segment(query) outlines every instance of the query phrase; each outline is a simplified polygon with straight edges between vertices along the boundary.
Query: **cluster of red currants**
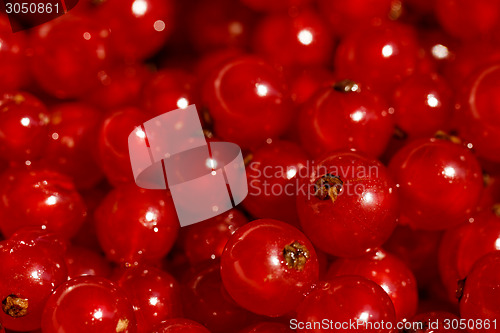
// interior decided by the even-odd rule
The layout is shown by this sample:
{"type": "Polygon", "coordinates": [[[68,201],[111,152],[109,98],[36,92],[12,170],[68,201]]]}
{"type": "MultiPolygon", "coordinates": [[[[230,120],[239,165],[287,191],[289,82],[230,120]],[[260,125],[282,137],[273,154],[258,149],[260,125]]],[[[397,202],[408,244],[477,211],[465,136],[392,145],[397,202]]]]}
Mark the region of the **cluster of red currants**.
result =
{"type": "Polygon", "coordinates": [[[500,49],[500,4],[499,0],[82,0],[67,14],[29,30],[12,33],[7,16],[0,14],[0,323],[0,332],[90,333],[268,333],[349,331],[353,332],[438,333],[449,332],[500,333],[500,49]],[[151,117],[196,103],[208,139],[238,143],[245,153],[249,193],[242,205],[209,220],[181,229],[170,192],[141,189],[134,184],[126,139],[133,129],[151,117]]]}

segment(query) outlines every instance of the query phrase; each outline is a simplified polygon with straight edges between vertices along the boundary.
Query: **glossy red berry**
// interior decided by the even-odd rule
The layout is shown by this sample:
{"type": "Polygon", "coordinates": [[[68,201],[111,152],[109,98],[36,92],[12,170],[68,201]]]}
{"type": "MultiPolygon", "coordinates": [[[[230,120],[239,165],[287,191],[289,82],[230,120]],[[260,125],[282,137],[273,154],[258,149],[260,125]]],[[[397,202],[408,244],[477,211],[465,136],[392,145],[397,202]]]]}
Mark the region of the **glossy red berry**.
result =
{"type": "Polygon", "coordinates": [[[245,209],[253,216],[257,218],[273,218],[293,224],[298,226],[298,221],[296,207],[297,190],[300,177],[308,162],[307,156],[299,146],[290,142],[284,141],[273,141],[272,143],[261,147],[254,152],[250,161],[247,166],[247,181],[249,189],[248,197],[242,202],[245,209]]]}
{"type": "Polygon", "coordinates": [[[0,242],[0,267],[2,267],[2,274],[0,274],[0,300],[2,308],[0,312],[0,321],[6,328],[17,331],[28,331],[40,328],[43,308],[48,298],[57,287],[67,280],[67,272],[60,248],[49,242],[32,239],[22,236],[22,240],[18,238],[0,242]]]}
{"type": "Polygon", "coordinates": [[[146,190],[131,184],[114,190],[108,194],[96,211],[96,222],[97,232],[101,246],[110,260],[120,263],[130,263],[156,261],[165,256],[171,248],[177,236],[179,224],[173,202],[169,192],[165,191],[146,190]],[[117,229],[121,232],[116,233],[117,229]]]}
{"type": "Polygon", "coordinates": [[[200,269],[189,275],[184,279],[185,283],[185,288],[183,302],[185,316],[202,324],[212,332],[220,332],[235,331],[239,328],[243,327],[257,316],[237,305],[224,289],[221,278],[219,261],[207,267],[200,269]]]}
{"type": "Polygon", "coordinates": [[[374,157],[381,155],[385,149],[393,133],[394,120],[391,115],[392,111],[382,97],[359,87],[355,82],[348,80],[336,82],[333,86],[322,88],[304,105],[299,118],[299,133],[302,144],[309,153],[316,157],[340,149],[353,148],[374,157]]]}
{"type": "Polygon", "coordinates": [[[20,31],[13,33],[8,20],[6,16],[2,15],[0,18],[0,41],[1,45],[0,52],[0,90],[1,92],[19,89],[27,83],[28,79],[28,69],[26,65],[27,60],[26,55],[27,40],[25,32],[20,31]]]}
{"type": "MultiPolygon", "coordinates": [[[[308,101],[310,97],[314,95],[320,88],[331,86],[335,82],[333,72],[323,67],[313,66],[315,67],[296,67],[288,68],[286,74],[290,89],[290,94],[293,102],[299,105],[308,101]]],[[[295,131],[293,131],[294,137],[295,135],[295,131]]]]}
{"type": "Polygon", "coordinates": [[[411,27],[399,23],[376,20],[372,23],[361,25],[346,36],[339,45],[335,56],[335,68],[339,77],[348,78],[360,83],[364,86],[368,85],[374,90],[392,94],[392,88],[405,77],[415,72],[418,59],[418,45],[414,31],[411,27]]]}
{"type": "Polygon", "coordinates": [[[480,157],[496,162],[500,162],[500,113],[498,109],[500,102],[498,95],[500,88],[500,62],[495,64],[483,67],[477,70],[469,79],[463,93],[464,95],[459,116],[459,131],[460,135],[473,144],[474,149],[480,157]]]}
{"type": "Polygon", "coordinates": [[[432,136],[438,131],[448,131],[451,122],[452,112],[452,91],[446,81],[437,74],[416,74],[405,79],[394,92],[393,103],[396,125],[405,133],[410,137],[419,137],[432,136]]]}
{"type": "Polygon", "coordinates": [[[269,15],[260,21],[256,28],[254,36],[253,45],[254,50],[270,61],[277,64],[285,66],[310,65],[326,65],[331,60],[334,43],[334,39],[327,24],[320,15],[311,9],[305,10],[293,11],[269,15]]]}
{"type": "Polygon", "coordinates": [[[158,325],[153,329],[152,333],[210,333],[210,331],[200,324],[191,320],[180,318],[170,319],[164,321],[159,325],[158,325]]]}
{"type": "Polygon", "coordinates": [[[126,269],[121,276],[117,279],[117,283],[123,290],[126,294],[134,309],[136,315],[138,332],[150,333],[154,326],[166,319],[180,317],[182,314],[182,309],[180,285],[177,282],[170,274],[153,267],[138,267],[126,269]]]}
{"type": "Polygon", "coordinates": [[[98,147],[98,154],[100,165],[108,180],[112,185],[117,186],[121,184],[132,183],[134,182],[130,161],[127,138],[134,129],[148,119],[144,111],[134,107],[126,107],[111,111],[103,121],[99,136],[98,147]]]}
{"type": "Polygon", "coordinates": [[[222,139],[234,142],[245,148],[264,144],[268,138],[276,137],[284,133],[293,116],[293,111],[290,106],[290,100],[281,74],[265,61],[251,56],[243,56],[231,60],[214,72],[206,81],[203,88],[203,101],[213,119],[215,134],[222,139]]]}
{"type": "Polygon", "coordinates": [[[183,241],[183,246],[184,252],[187,258],[192,265],[196,265],[208,261],[218,260],[220,257],[228,240],[236,230],[248,222],[244,214],[237,210],[233,209],[213,218],[186,227],[181,230],[181,238],[183,241]]]}
{"type": "Polygon", "coordinates": [[[321,322],[325,317],[333,327],[327,331],[362,332],[391,332],[391,329],[383,329],[380,325],[378,329],[372,328],[368,325],[378,322],[391,323],[394,325],[396,318],[393,305],[388,295],[382,288],[372,281],[358,276],[343,276],[332,279],[317,286],[315,290],[308,295],[297,311],[297,323],[291,322],[291,329],[297,328],[297,332],[304,333],[309,333],[324,332],[323,328],[311,326],[316,322],[321,322]],[[334,326],[338,324],[348,323],[352,321],[359,325],[354,328],[334,326]]]}
{"type": "Polygon", "coordinates": [[[460,317],[467,320],[471,319],[476,321],[482,319],[483,326],[474,326],[474,332],[489,332],[498,330],[498,322],[494,327],[492,321],[500,319],[500,252],[494,252],[483,257],[474,264],[467,277],[460,302],[460,317]],[[488,329],[484,324],[486,319],[489,319],[492,326],[488,329]]]}
{"type": "Polygon", "coordinates": [[[133,309],[122,290],[115,284],[105,278],[90,276],[83,276],[68,281],[57,288],[47,301],[42,318],[42,332],[47,333],[65,332],[82,333],[108,333],[137,333],[136,321],[133,309]]]}
{"type": "Polygon", "coordinates": [[[452,36],[465,39],[469,39],[490,33],[494,29],[498,28],[498,22],[500,18],[500,3],[494,0],[437,0],[435,7],[435,11],[439,22],[448,33],[452,36]]]}
{"type": "Polygon", "coordinates": [[[112,32],[110,37],[110,41],[113,51],[118,55],[128,61],[133,60],[142,60],[152,55],[159,50],[168,38],[173,30],[175,17],[174,12],[173,1],[169,0],[109,0],[104,2],[97,10],[96,15],[112,32]]]}
{"type": "Polygon", "coordinates": [[[467,220],[467,215],[471,214],[477,203],[483,186],[480,166],[474,155],[465,147],[447,140],[433,139],[420,139],[408,144],[395,155],[390,162],[389,169],[398,185],[400,198],[402,223],[410,225],[417,229],[436,230],[442,230],[459,224],[467,220]]]}
{"type": "Polygon", "coordinates": [[[232,298],[241,306],[255,313],[274,317],[286,314],[294,310],[318,278],[318,262],[314,248],[307,238],[297,229],[283,222],[267,219],[261,219],[249,223],[237,230],[229,240],[221,258],[221,274],[224,287],[232,298]]]}
{"type": "Polygon", "coordinates": [[[0,202],[0,229],[4,235],[9,236],[24,227],[35,226],[47,231],[60,233],[68,239],[74,235],[82,224],[87,214],[85,205],[80,195],[76,190],[72,181],[66,176],[56,172],[46,170],[32,171],[9,169],[0,178],[0,197],[4,198],[0,202]]]}
{"type": "Polygon", "coordinates": [[[76,188],[90,188],[96,185],[104,176],[97,162],[97,155],[95,149],[101,122],[102,115],[100,111],[83,103],[78,103],[62,103],[51,109],[51,118],[49,128],[49,138],[41,164],[49,168],[67,175],[74,181],[76,188]]]}
{"type": "Polygon", "coordinates": [[[98,83],[98,72],[106,68],[108,59],[110,57],[108,43],[109,30],[98,27],[91,21],[82,17],[66,16],[57,20],[51,21],[40,26],[33,31],[31,42],[33,50],[33,55],[31,61],[33,74],[38,83],[45,91],[58,98],[68,98],[81,97],[98,83]]]}
{"type": "Polygon", "coordinates": [[[406,265],[406,264],[395,256],[382,250],[375,250],[370,253],[360,257],[345,259],[347,258],[341,258],[334,261],[329,269],[327,280],[336,276],[355,275],[361,276],[373,281],[383,288],[390,297],[395,309],[397,320],[409,320],[416,314],[418,302],[417,285],[414,275],[406,265]]]}
{"type": "Polygon", "coordinates": [[[359,256],[371,249],[377,248],[387,240],[396,226],[398,218],[398,200],[395,186],[386,169],[380,162],[354,152],[339,152],[327,156],[310,167],[309,174],[302,181],[297,201],[297,207],[301,225],[304,232],[318,248],[327,253],[338,256],[346,257],[359,256]]]}
{"type": "Polygon", "coordinates": [[[456,315],[452,313],[443,311],[436,311],[430,312],[422,313],[412,318],[410,322],[417,323],[421,325],[420,327],[415,326],[409,331],[415,332],[430,333],[467,332],[462,329],[455,329],[452,327],[459,327],[460,322],[460,318],[456,315]]]}
{"type": "Polygon", "coordinates": [[[0,93],[0,157],[14,161],[22,161],[39,158],[44,152],[45,147],[47,143],[48,127],[50,116],[44,104],[37,98],[29,93],[18,91],[0,93]]]}
{"type": "Polygon", "coordinates": [[[279,323],[265,322],[261,322],[256,324],[255,324],[248,327],[238,332],[239,333],[290,333],[294,332],[286,325],[279,323]]]}
{"type": "Polygon", "coordinates": [[[490,212],[486,211],[474,216],[465,223],[455,228],[448,230],[443,237],[439,250],[439,270],[450,299],[456,301],[457,297],[457,284],[459,280],[465,279],[474,263],[483,256],[494,251],[500,251],[500,217],[490,212]]]}
{"type": "Polygon", "coordinates": [[[92,276],[109,277],[111,273],[111,268],[109,264],[101,254],[83,247],[75,246],[71,246],[65,251],[64,257],[68,273],[68,278],[71,279],[81,276],[91,275],[92,276]]]}

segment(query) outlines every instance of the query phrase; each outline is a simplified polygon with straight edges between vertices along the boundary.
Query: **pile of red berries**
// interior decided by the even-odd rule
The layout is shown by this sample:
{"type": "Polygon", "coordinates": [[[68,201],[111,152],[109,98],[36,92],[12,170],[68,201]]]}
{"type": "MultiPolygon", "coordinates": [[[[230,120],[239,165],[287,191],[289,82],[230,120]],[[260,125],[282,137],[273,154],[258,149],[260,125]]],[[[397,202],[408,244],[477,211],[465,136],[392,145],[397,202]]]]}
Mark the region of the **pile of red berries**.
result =
{"type": "Polygon", "coordinates": [[[500,4],[499,0],[82,0],[67,14],[37,27],[12,33],[7,15],[0,16],[0,332],[60,333],[270,333],[347,331],[351,332],[438,333],[453,331],[477,333],[500,333],[500,75],[500,4]],[[196,103],[208,139],[235,142],[244,150],[249,194],[240,206],[207,221],[180,228],[170,191],[141,189],[134,183],[126,138],[135,127],[157,115],[196,103]]]}

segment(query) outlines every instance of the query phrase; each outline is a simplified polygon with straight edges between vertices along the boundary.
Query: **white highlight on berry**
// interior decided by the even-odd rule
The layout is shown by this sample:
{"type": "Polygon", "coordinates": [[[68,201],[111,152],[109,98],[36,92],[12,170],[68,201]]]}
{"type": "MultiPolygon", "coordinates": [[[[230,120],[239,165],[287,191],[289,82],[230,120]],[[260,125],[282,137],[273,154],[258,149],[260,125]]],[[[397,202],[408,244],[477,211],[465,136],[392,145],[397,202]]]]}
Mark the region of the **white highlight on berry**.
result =
{"type": "Polygon", "coordinates": [[[140,129],[137,129],[136,132],[136,136],[142,139],[144,139],[146,137],[145,132],[140,129]]]}
{"type": "Polygon", "coordinates": [[[434,57],[438,59],[444,59],[448,57],[449,55],[449,51],[447,47],[441,44],[437,44],[432,47],[431,52],[434,57]]]}
{"type": "Polygon", "coordinates": [[[298,33],[297,37],[300,43],[304,45],[310,45],[313,41],[313,35],[311,31],[307,29],[303,29],[298,33]]]}
{"type": "Polygon", "coordinates": [[[287,171],[287,179],[291,179],[295,177],[297,173],[297,171],[295,167],[289,167],[287,171]]]}
{"type": "Polygon", "coordinates": [[[365,112],[361,110],[358,110],[349,115],[351,116],[350,117],[353,121],[358,122],[362,120],[365,116],[365,112]]]}
{"type": "Polygon", "coordinates": [[[268,87],[266,85],[260,84],[256,84],[257,92],[258,95],[262,97],[263,97],[267,96],[268,92],[268,87]]]}
{"type": "Polygon", "coordinates": [[[27,117],[23,117],[20,122],[21,122],[22,125],[26,127],[30,125],[30,119],[27,117]]]}
{"type": "Polygon", "coordinates": [[[439,105],[439,101],[433,93],[427,95],[427,105],[429,105],[431,107],[437,107],[439,105]]]}
{"type": "Polygon", "coordinates": [[[452,167],[450,166],[446,166],[448,167],[445,167],[442,173],[445,177],[450,178],[454,178],[456,174],[456,170],[452,167]]]}
{"type": "Polygon", "coordinates": [[[146,1],[144,0],[135,0],[132,4],[132,10],[133,14],[137,17],[143,16],[147,11],[148,9],[148,5],[146,1]]]}
{"type": "Polygon", "coordinates": [[[495,246],[496,250],[499,250],[500,252],[500,237],[498,238],[497,238],[495,242],[495,246]]]}
{"type": "Polygon", "coordinates": [[[387,58],[388,57],[392,56],[394,51],[392,46],[390,45],[385,45],[382,49],[382,55],[387,58]]]}
{"type": "Polygon", "coordinates": [[[183,97],[179,99],[178,99],[177,103],[177,107],[181,109],[184,109],[188,107],[189,103],[187,99],[183,97]]]}
{"type": "Polygon", "coordinates": [[[156,20],[158,21],[155,21],[153,26],[156,31],[160,32],[164,30],[166,26],[164,21],[160,20],[156,20]]]}
{"type": "Polygon", "coordinates": [[[57,201],[57,197],[53,195],[49,197],[46,200],[46,204],[49,205],[55,205],[57,201]]]}

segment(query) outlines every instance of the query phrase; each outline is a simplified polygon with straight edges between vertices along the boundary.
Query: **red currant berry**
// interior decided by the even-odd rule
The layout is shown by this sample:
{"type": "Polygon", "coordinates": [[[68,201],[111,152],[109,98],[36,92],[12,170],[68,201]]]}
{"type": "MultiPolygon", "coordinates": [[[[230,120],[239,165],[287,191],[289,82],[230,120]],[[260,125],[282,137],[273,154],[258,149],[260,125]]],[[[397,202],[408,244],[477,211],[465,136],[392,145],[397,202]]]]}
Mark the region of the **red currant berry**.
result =
{"type": "Polygon", "coordinates": [[[5,172],[0,178],[0,195],[3,199],[0,203],[0,229],[4,235],[9,236],[21,228],[28,226],[35,226],[49,232],[57,232],[68,238],[72,237],[78,230],[87,215],[87,211],[84,202],[71,181],[67,176],[51,171],[28,171],[11,169],[5,172]]]}
{"type": "Polygon", "coordinates": [[[418,58],[418,45],[415,32],[411,27],[395,22],[383,22],[376,20],[368,25],[362,25],[346,36],[341,42],[337,50],[335,58],[335,66],[338,76],[348,78],[360,83],[364,86],[368,85],[374,90],[384,93],[391,92],[395,85],[405,77],[415,72],[418,58]]]}
{"type": "Polygon", "coordinates": [[[241,333],[291,333],[293,332],[289,327],[285,325],[280,323],[264,322],[260,322],[260,323],[255,324],[248,327],[238,332],[241,333]]]}
{"type": "Polygon", "coordinates": [[[437,0],[435,7],[435,11],[439,22],[448,33],[455,37],[466,39],[472,38],[487,34],[497,27],[500,19],[500,2],[493,0],[437,0]]]}
{"type": "Polygon", "coordinates": [[[445,80],[436,74],[422,74],[418,75],[413,75],[404,80],[398,87],[394,93],[393,101],[395,120],[398,127],[410,137],[421,137],[434,135],[438,130],[449,130],[449,125],[452,115],[452,92],[445,80]]]}
{"type": "Polygon", "coordinates": [[[110,183],[115,186],[122,184],[134,182],[133,175],[130,163],[130,159],[127,139],[129,135],[136,127],[141,125],[147,118],[146,114],[141,110],[134,107],[126,107],[111,112],[103,121],[99,137],[98,148],[98,154],[101,167],[110,183]]]}
{"type": "Polygon", "coordinates": [[[483,185],[480,166],[474,155],[462,145],[453,143],[447,140],[433,139],[420,139],[408,144],[395,155],[390,162],[389,169],[398,183],[401,206],[402,223],[409,224],[416,229],[437,230],[443,230],[459,224],[467,219],[467,215],[472,213],[479,199],[483,185]]]}
{"type": "Polygon", "coordinates": [[[33,50],[32,63],[33,74],[40,86],[49,93],[59,98],[66,98],[81,97],[93,87],[99,83],[97,73],[106,67],[109,56],[108,41],[109,30],[102,29],[95,26],[93,22],[82,17],[67,16],[44,24],[33,32],[31,41],[33,50]]]}
{"type": "Polygon", "coordinates": [[[277,11],[285,11],[292,8],[306,5],[313,1],[309,0],[277,0],[273,1],[259,0],[239,0],[243,3],[252,9],[259,11],[264,11],[268,12],[277,11]]]}
{"type": "Polygon", "coordinates": [[[297,208],[302,228],[305,233],[318,248],[325,252],[333,255],[345,257],[358,256],[383,244],[389,237],[397,224],[398,216],[398,200],[395,186],[386,169],[380,162],[353,152],[339,152],[328,156],[312,167],[307,178],[303,179],[297,200],[297,208]]]}
{"type": "Polygon", "coordinates": [[[44,310],[42,320],[42,332],[47,333],[65,332],[80,333],[108,333],[137,333],[136,321],[133,309],[122,290],[109,280],[100,277],[90,276],[83,276],[70,280],[58,287],[54,293],[49,297],[44,310]]]}
{"type": "Polygon", "coordinates": [[[98,276],[107,278],[111,273],[111,267],[104,257],[100,254],[94,251],[82,247],[74,246],[70,246],[66,251],[64,255],[65,262],[68,270],[68,277],[71,279],[81,276],[91,275],[92,276],[98,276]]]}
{"type": "Polygon", "coordinates": [[[112,32],[110,39],[111,45],[114,51],[126,60],[142,60],[154,54],[160,49],[172,32],[175,18],[173,4],[173,0],[107,0],[98,8],[95,15],[107,25],[112,32]]]}
{"type": "Polygon", "coordinates": [[[334,81],[334,76],[332,72],[325,68],[321,67],[293,67],[288,69],[287,78],[290,88],[290,94],[294,103],[300,105],[307,101],[321,88],[331,86],[334,81]]]}
{"type": "Polygon", "coordinates": [[[278,219],[298,226],[298,221],[296,209],[296,198],[298,182],[301,173],[307,164],[307,157],[299,146],[287,141],[274,141],[270,144],[262,147],[256,150],[252,157],[251,161],[247,166],[247,180],[249,187],[249,194],[243,202],[244,207],[253,216],[259,218],[269,218],[278,219]]]}
{"type": "Polygon", "coordinates": [[[221,258],[221,274],[224,287],[232,298],[241,306],[255,313],[274,317],[286,314],[294,310],[318,278],[319,271],[318,262],[314,248],[308,239],[297,229],[283,222],[267,219],[262,219],[251,222],[238,229],[229,240],[221,258]]]}
{"type": "Polygon", "coordinates": [[[14,239],[0,242],[0,267],[2,267],[2,274],[0,274],[0,297],[2,309],[0,313],[0,320],[6,328],[17,331],[27,331],[39,328],[41,324],[42,312],[47,299],[58,286],[67,280],[67,274],[66,267],[58,246],[45,241],[35,240],[29,240],[23,236],[22,240],[14,239]]]}
{"type": "Polygon", "coordinates": [[[41,156],[47,143],[48,126],[50,119],[49,113],[43,103],[35,97],[25,92],[8,92],[0,95],[0,157],[10,160],[17,161],[23,161],[27,159],[35,159],[41,156]]]}
{"type": "Polygon", "coordinates": [[[139,267],[135,268],[130,268],[124,271],[117,281],[118,285],[124,290],[136,313],[138,332],[149,333],[156,325],[161,323],[164,319],[180,317],[182,315],[180,287],[175,279],[169,274],[153,267],[139,267]]]}
{"type": "MultiPolygon", "coordinates": [[[[483,323],[482,327],[475,326],[474,332],[479,332],[483,333],[490,332],[492,327],[489,329],[484,325],[485,320],[488,319],[491,321],[500,319],[500,252],[494,252],[483,257],[474,264],[467,277],[460,302],[460,312],[461,318],[468,320],[481,320],[483,323]]],[[[497,327],[492,331],[498,331],[497,327]]]]}
{"type": "Polygon", "coordinates": [[[481,68],[470,79],[465,89],[461,115],[459,115],[460,119],[459,132],[465,139],[471,141],[475,150],[480,157],[496,162],[500,162],[500,113],[497,108],[500,106],[500,100],[498,93],[500,90],[500,63],[481,68]]]}
{"type": "Polygon", "coordinates": [[[208,220],[185,227],[181,230],[184,252],[191,265],[196,265],[206,261],[216,260],[220,258],[227,241],[236,230],[248,222],[247,218],[238,210],[233,209],[208,220]]]}
{"type": "Polygon", "coordinates": [[[200,324],[191,320],[180,318],[175,319],[170,319],[163,321],[160,325],[156,326],[152,333],[210,333],[210,331],[200,324]]]}
{"type": "Polygon", "coordinates": [[[183,70],[177,69],[163,69],[154,75],[152,79],[144,88],[143,96],[145,109],[153,116],[159,115],[169,111],[181,108],[185,108],[190,105],[195,103],[197,99],[195,88],[196,88],[196,78],[191,74],[183,70]]]}
{"type": "Polygon", "coordinates": [[[98,73],[99,83],[90,93],[87,100],[92,104],[105,109],[110,109],[124,107],[130,105],[139,105],[142,97],[141,95],[144,84],[150,77],[150,71],[145,65],[139,64],[120,64],[108,70],[103,70],[98,73]]]}
{"type": "Polygon", "coordinates": [[[237,1],[229,0],[217,0],[213,1],[207,0],[201,0],[189,8],[188,24],[187,28],[189,39],[194,47],[200,51],[211,50],[219,48],[230,47],[246,48],[248,46],[250,37],[253,30],[254,14],[237,1]]]}
{"type": "Polygon", "coordinates": [[[285,88],[285,84],[279,72],[266,62],[255,57],[245,56],[232,59],[211,75],[206,81],[203,88],[203,96],[204,104],[208,109],[214,121],[215,134],[220,138],[234,142],[245,148],[263,144],[269,138],[276,137],[284,133],[293,116],[290,99],[285,88]]]}
{"type": "Polygon", "coordinates": [[[96,211],[96,220],[97,232],[100,243],[108,258],[115,262],[133,264],[140,261],[153,261],[161,259],[168,253],[177,237],[179,223],[173,202],[169,192],[163,191],[146,190],[131,184],[114,190],[108,194],[96,211]],[[117,229],[121,232],[116,233],[117,229]]]}
{"type": "Polygon", "coordinates": [[[328,277],[333,278],[337,276],[352,275],[356,275],[364,277],[376,283],[384,289],[390,297],[395,309],[397,319],[401,321],[410,319],[416,314],[418,302],[417,285],[414,275],[407,266],[403,262],[393,255],[382,250],[376,250],[364,256],[349,259],[341,258],[333,262],[329,269],[328,277]]]}
{"type": "Polygon", "coordinates": [[[28,73],[26,63],[26,35],[24,32],[20,31],[13,33],[6,15],[5,16],[0,17],[0,41],[1,45],[0,52],[0,92],[19,89],[27,83],[28,79],[28,73]]]}
{"type": "Polygon", "coordinates": [[[361,89],[355,82],[347,80],[335,83],[334,87],[326,87],[318,91],[304,106],[299,119],[299,132],[301,141],[306,150],[314,156],[319,156],[339,149],[354,148],[374,157],[381,155],[385,149],[393,133],[393,119],[387,104],[380,96],[361,89]]]}
{"type": "Polygon", "coordinates": [[[326,65],[331,58],[334,44],[334,40],[326,23],[320,15],[311,9],[299,11],[293,11],[283,13],[271,14],[260,21],[256,28],[253,43],[255,51],[274,63],[285,66],[306,65],[326,65]]]}
{"type": "Polygon", "coordinates": [[[439,266],[441,277],[448,292],[450,300],[456,301],[457,282],[465,278],[476,261],[486,254],[495,251],[500,251],[500,218],[492,213],[487,211],[476,215],[467,222],[455,228],[448,230],[443,237],[439,250],[439,266]]]}
{"type": "MultiPolygon", "coordinates": [[[[297,324],[298,332],[305,333],[325,332],[322,328],[317,326],[326,317],[333,325],[354,322],[357,329],[350,329],[347,327],[334,329],[335,327],[326,331],[334,331],[341,330],[344,332],[392,332],[392,330],[383,328],[375,329],[373,323],[391,323],[394,325],[396,318],[393,304],[385,291],[374,282],[359,276],[342,276],[321,284],[312,292],[308,295],[297,311],[297,324]]],[[[295,326],[292,321],[291,329],[295,326]]]]}
{"type": "Polygon", "coordinates": [[[102,117],[100,111],[82,103],[64,103],[58,105],[51,110],[51,120],[49,130],[50,139],[47,145],[42,164],[48,168],[65,174],[71,177],[77,188],[90,188],[97,184],[104,176],[96,160],[97,156],[95,150],[102,117]]]}
{"type": "Polygon", "coordinates": [[[463,333],[467,331],[460,329],[454,329],[455,324],[452,324],[453,322],[460,323],[460,318],[454,314],[447,312],[441,311],[432,312],[422,313],[414,317],[411,321],[413,329],[408,330],[411,332],[432,333],[450,333],[452,332],[463,333]]]}
{"type": "Polygon", "coordinates": [[[395,1],[391,0],[355,0],[347,2],[340,0],[319,0],[318,3],[321,13],[327,18],[334,32],[344,35],[350,32],[352,28],[369,21],[375,21],[375,19],[385,19],[389,16],[392,6],[395,1]]]}
{"type": "Polygon", "coordinates": [[[210,73],[221,66],[225,63],[244,54],[244,51],[238,48],[226,48],[204,53],[199,61],[197,62],[195,71],[198,77],[202,78],[206,78],[210,73]]]}
{"type": "Polygon", "coordinates": [[[211,331],[216,332],[225,332],[234,331],[250,322],[257,316],[237,305],[226,292],[223,286],[220,273],[220,266],[218,262],[191,274],[185,279],[184,306],[184,312],[187,317],[197,322],[201,323],[211,331]]]}

